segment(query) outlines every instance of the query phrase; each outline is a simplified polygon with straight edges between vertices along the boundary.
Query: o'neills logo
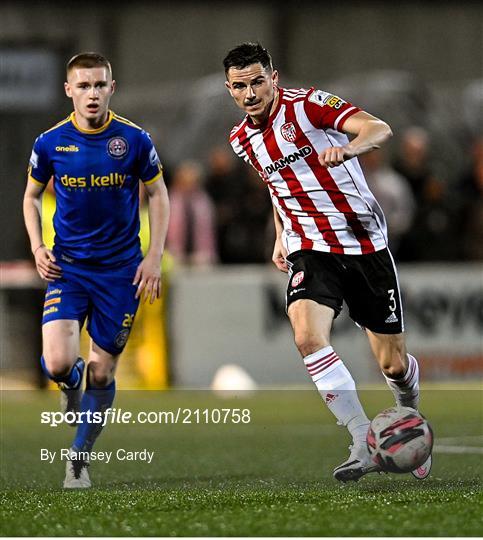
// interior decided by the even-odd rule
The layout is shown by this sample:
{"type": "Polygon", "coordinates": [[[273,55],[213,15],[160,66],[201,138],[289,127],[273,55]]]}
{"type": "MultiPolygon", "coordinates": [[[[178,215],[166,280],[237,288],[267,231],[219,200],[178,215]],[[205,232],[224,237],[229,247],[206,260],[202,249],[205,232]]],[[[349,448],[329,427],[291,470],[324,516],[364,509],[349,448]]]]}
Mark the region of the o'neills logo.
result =
{"type": "Polygon", "coordinates": [[[312,153],[312,147],[308,146],[304,146],[299,150],[293,153],[288,155],[281,158],[264,168],[264,172],[269,175],[279,170],[284,168],[297,161],[306,157],[312,153]]]}

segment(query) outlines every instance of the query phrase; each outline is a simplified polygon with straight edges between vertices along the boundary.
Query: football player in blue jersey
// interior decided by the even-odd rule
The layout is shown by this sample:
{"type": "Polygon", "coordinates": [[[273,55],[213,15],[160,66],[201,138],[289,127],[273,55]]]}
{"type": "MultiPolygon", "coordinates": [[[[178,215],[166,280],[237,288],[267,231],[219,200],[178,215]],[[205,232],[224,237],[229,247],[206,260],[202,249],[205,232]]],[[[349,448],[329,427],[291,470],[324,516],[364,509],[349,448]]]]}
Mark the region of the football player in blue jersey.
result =
{"type": "Polygon", "coordinates": [[[112,405],[115,393],[114,375],[119,357],[126,343],[141,297],[153,302],[160,297],[160,271],[169,217],[169,201],[157,152],[148,134],[138,126],[111,111],[108,105],[116,87],[109,61],[98,53],[80,53],[67,63],[66,95],[72,99],[74,111],[67,118],[43,133],[36,139],[31,156],[24,200],[24,217],[38,274],[48,282],[43,313],[43,352],[41,363],[45,374],[60,386],[64,411],[87,413],[78,417],[77,429],[66,466],[65,488],[88,488],[91,484],[87,470],[89,453],[102,428],[100,424],[85,421],[89,414],[97,416],[112,405]],[[55,232],[54,248],[50,250],[43,243],[40,211],[43,191],[52,177],[56,195],[55,232]],[[144,184],[148,197],[150,233],[150,244],[146,256],[142,258],[139,236],[139,181],[144,184]],[[79,355],[80,330],[86,320],[91,342],[87,366],[79,355]],[[87,370],[85,390],[82,394],[83,368],[87,370]]]}

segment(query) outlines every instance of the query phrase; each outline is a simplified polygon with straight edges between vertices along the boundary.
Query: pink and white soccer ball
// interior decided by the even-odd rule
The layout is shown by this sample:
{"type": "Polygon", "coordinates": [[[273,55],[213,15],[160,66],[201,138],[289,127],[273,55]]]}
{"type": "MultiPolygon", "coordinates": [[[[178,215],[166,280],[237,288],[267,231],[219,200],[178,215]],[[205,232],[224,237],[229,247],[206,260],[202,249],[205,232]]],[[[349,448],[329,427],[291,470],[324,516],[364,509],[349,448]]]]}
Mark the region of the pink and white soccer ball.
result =
{"type": "Polygon", "coordinates": [[[367,436],[367,447],[373,459],[384,471],[398,473],[410,472],[421,466],[431,454],[434,439],[431,427],[425,418],[418,412],[412,408],[400,407],[394,407],[385,410],[378,414],[372,421],[367,436]]]}

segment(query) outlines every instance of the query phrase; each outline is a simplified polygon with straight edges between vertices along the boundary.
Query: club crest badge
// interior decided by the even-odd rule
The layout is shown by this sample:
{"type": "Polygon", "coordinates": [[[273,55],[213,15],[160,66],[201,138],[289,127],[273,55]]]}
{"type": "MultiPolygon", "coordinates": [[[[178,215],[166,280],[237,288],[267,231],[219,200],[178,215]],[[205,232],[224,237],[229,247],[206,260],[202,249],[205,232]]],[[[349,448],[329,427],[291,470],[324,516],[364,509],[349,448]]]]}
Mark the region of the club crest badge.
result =
{"type": "Polygon", "coordinates": [[[304,271],[300,271],[296,273],[292,279],[291,284],[292,287],[297,287],[304,279],[304,271]]]}
{"type": "Polygon", "coordinates": [[[109,155],[114,158],[118,159],[124,157],[127,153],[129,148],[127,140],[122,137],[115,137],[108,140],[107,150],[109,155]]]}
{"type": "Polygon", "coordinates": [[[291,122],[289,122],[282,125],[281,130],[281,134],[284,139],[288,142],[294,142],[296,139],[296,130],[295,125],[291,122]]]}
{"type": "Polygon", "coordinates": [[[121,331],[120,331],[115,338],[115,345],[119,348],[123,348],[126,344],[129,336],[130,330],[131,329],[125,329],[121,331]]]}

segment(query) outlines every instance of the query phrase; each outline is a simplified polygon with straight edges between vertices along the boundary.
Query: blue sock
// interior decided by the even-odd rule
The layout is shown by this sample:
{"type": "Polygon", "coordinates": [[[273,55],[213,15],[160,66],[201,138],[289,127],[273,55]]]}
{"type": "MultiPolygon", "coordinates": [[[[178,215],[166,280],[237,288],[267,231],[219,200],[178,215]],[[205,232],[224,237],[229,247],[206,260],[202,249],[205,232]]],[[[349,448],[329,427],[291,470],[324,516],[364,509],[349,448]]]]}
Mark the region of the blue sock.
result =
{"type": "MultiPolygon", "coordinates": [[[[94,387],[88,384],[81,401],[81,413],[89,411],[94,412],[103,412],[111,406],[113,402],[116,388],[114,379],[108,386],[100,388],[94,387]]],[[[72,447],[76,451],[90,451],[103,428],[102,423],[97,423],[84,421],[78,425],[76,435],[72,447]]]]}
{"type": "Polygon", "coordinates": [[[81,384],[83,375],[84,367],[84,361],[79,357],[75,363],[68,375],[57,377],[52,375],[48,370],[46,366],[45,361],[42,355],[40,360],[42,369],[45,375],[51,380],[57,383],[64,383],[67,387],[72,388],[77,388],[81,384]]]}

